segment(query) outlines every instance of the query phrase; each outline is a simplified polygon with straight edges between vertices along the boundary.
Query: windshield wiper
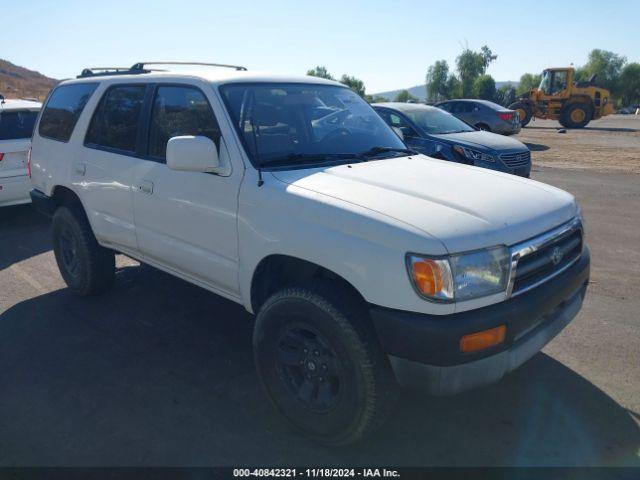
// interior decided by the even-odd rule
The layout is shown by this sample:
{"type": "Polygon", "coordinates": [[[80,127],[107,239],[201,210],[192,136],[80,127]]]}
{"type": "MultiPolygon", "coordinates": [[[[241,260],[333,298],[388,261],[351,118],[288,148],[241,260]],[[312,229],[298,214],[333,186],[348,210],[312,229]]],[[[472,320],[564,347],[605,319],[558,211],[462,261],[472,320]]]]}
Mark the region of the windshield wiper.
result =
{"type": "Polygon", "coordinates": [[[410,155],[415,155],[419,153],[412,149],[389,147],[375,146],[368,150],[360,153],[356,155],[357,158],[366,159],[380,154],[389,152],[394,153],[402,153],[410,155]]]}
{"type": "Polygon", "coordinates": [[[302,153],[292,153],[281,157],[279,157],[267,160],[263,160],[260,164],[261,167],[270,166],[286,166],[298,164],[300,165],[319,162],[317,161],[335,160],[339,160],[356,158],[356,155],[352,154],[336,154],[326,153],[322,154],[302,153]]]}

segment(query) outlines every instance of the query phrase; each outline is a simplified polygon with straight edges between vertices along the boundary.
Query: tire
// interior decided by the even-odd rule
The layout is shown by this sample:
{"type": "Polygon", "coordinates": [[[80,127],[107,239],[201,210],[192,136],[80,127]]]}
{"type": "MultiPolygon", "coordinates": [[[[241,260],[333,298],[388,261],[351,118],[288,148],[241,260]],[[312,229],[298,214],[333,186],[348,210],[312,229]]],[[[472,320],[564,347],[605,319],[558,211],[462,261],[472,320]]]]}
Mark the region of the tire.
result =
{"type": "Polygon", "coordinates": [[[487,125],[483,123],[479,123],[475,125],[476,128],[482,131],[484,131],[491,132],[492,131],[490,127],[487,125]]]}
{"type": "Polygon", "coordinates": [[[64,206],[57,209],[53,217],[53,242],[56,261],[62,276],[70,290],[80,296],[86,296],[98,294],[110,288],[113,283],[115,272],[115,257],[114,252],[99,245],[81,208],[64,206]]]}
{"type": "Polygon", "coordinates": [[[330,283],[320,282],[308,287],[288,287],[274,294],[265,303],[257,316],[253,339],[255,363],[262,383],[273,405],[296,430],[324,444],[333,446],[350,444],[363,439],[383,423],[395,402],[398,388],[387,358],[381,350],[372,328],[368,325],[367,312],[359,303],[344,295],[330,283]]]}
{"type": "Polygon", "coordinates": [[[562,112],[559,121],[563,127],[568,128],[575,128],[573,129],[583,128],[590,122],[592,115],[592,109],[588,104],[582,103],[574,103],[567,106],[562,112]]]}
{"type": "Polygon", "coordinates": [[[527,103],[519,101],[509,105],[509,109],[518,111],[520,119],[520,124],[523,128],[530,123],[533,115],[531,107],[527,103]]]}

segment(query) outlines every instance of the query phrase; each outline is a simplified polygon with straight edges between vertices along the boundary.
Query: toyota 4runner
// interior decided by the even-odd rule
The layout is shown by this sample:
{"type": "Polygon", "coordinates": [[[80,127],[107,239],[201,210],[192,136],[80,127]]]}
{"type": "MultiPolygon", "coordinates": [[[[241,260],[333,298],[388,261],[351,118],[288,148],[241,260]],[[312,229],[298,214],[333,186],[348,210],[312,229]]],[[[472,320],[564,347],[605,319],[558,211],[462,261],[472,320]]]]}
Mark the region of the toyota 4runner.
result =
{"type": "Polygon", "coordinates": [[[152,71],[147,64],[137,64],[129,70],[85,71],[76,79],[60,83],[48,97],[34,133],[31,158],[32,199],[37,208],[51,215],[55,257],[68,288],[82,296],[107,290],[114,280],[114,253],[121,252],[243,305],[256,318],[253,342],[257,370],[268,395],[279,412],[297,429],[327,444],[345,444],[360,439],[381,423],[392,406],[398,384],[422,388],[431,394],[448,395],[495,382],[533,356],[575,317],[582,305],[589,276],[589,253],[584,241],[580,209],[571,195],[548,185],[494,171],[434,159],[412,152],[363,99],[341,83],[310,77],[279,77],[248,72],[243,67],[221,66],[191,71],[152,71]]]}

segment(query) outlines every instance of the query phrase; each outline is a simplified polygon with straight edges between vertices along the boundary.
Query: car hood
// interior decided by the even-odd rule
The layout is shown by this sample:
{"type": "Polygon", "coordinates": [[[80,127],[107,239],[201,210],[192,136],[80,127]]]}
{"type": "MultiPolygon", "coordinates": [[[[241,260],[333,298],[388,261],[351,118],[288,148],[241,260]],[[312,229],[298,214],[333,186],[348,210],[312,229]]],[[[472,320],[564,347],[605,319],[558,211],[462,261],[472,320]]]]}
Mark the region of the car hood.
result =
{"type": "Polygon", "coordinates": [[[373,215],[383,215],[410,225],[441,241],[450,253],[459,252],[497,245],[512,245],[540,234],[570,220],[577,215],[578,209],[573,196],[559,189],[534,181],[490,170],[433,159],[422,155],[381,160],[323,168],[277,171],[271,172],[277,179],[287,184],[332,197],[370,210],[373,215]]]}
{"type": "Polygon", "coordinates": [[[489,148],[496,151],[517,150],[526,150],[527,148],[523,143],[512,138],[485,131],[475,131],[471,132],[465,132],[445,134],[431,135],[438,139],[453,143],[459,144],[470,147],[482,147],[489,148]]]}

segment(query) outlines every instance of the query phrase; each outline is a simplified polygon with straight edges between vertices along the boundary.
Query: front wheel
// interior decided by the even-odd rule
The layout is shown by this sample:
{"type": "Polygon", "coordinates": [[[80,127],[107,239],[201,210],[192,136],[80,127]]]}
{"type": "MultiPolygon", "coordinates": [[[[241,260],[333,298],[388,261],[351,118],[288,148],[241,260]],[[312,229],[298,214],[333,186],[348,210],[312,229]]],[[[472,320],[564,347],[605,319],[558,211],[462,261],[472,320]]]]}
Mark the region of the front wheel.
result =
{"type": "Polygon", "coordinates": [[[531,121],[533,114],[531,107],[525,102],[520,101],[514,103],[509,106],[509,109],[514,110],[519,114],[520,123],[521,127],[525,127],[531,121]]]}
{"type": "Polygon", "coordinates": [[[254,351],[257,370],[270,399],[276,408],[295,429],[325,444],[340,445],[352,443],[365,437],[383,422],[393,404],[397,387],[387,359],[380,349],[375,336],[364,320],[365,310],[358,307],[357,303],[345,298],[328,283],[309,287],[290,287],[277,292],[267,300],[257,316],[254,334],[254,351]]]}

